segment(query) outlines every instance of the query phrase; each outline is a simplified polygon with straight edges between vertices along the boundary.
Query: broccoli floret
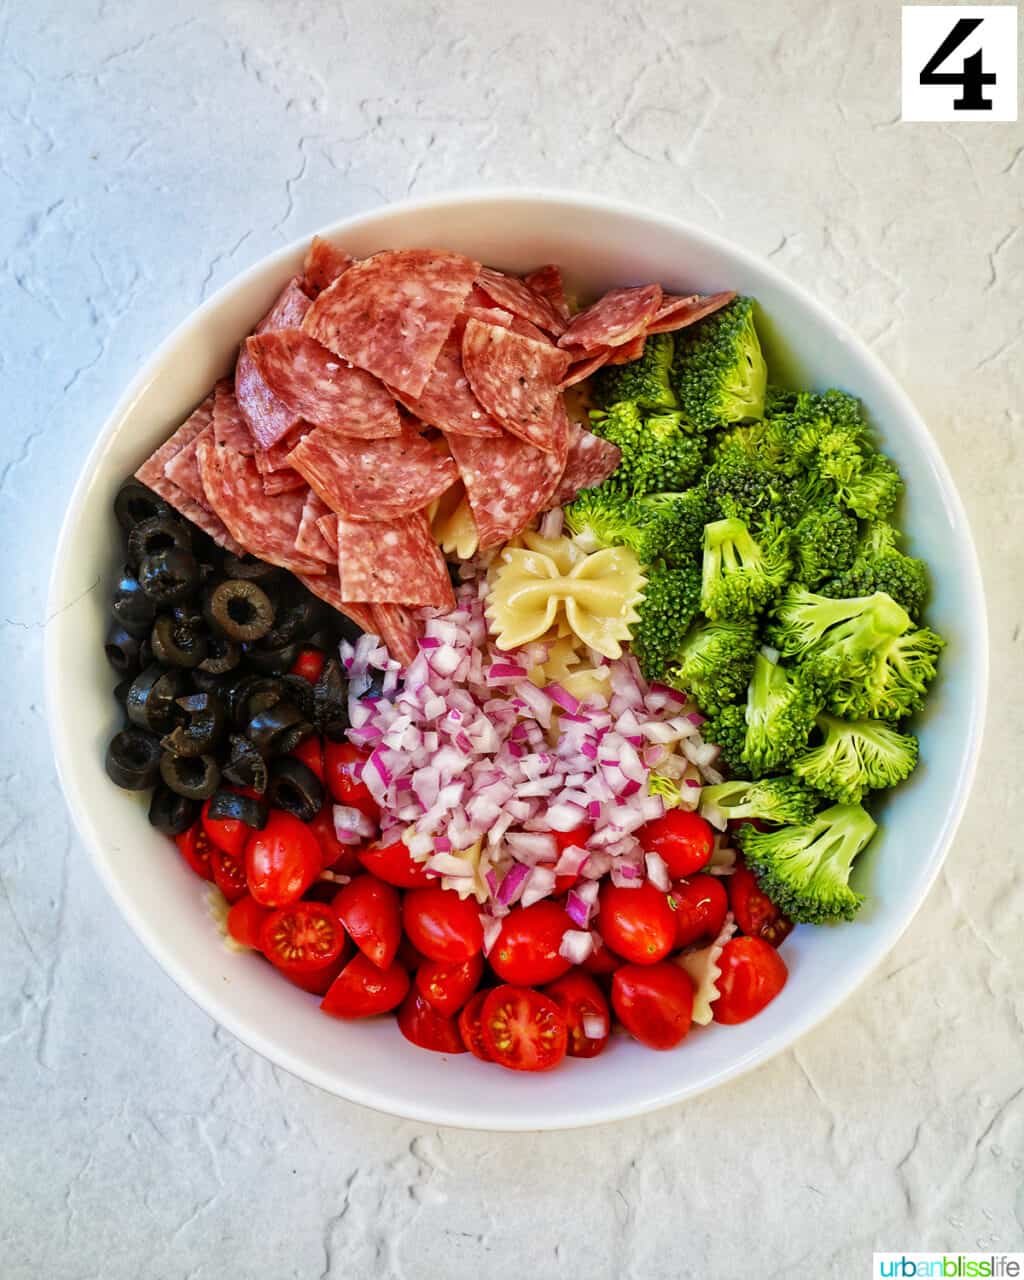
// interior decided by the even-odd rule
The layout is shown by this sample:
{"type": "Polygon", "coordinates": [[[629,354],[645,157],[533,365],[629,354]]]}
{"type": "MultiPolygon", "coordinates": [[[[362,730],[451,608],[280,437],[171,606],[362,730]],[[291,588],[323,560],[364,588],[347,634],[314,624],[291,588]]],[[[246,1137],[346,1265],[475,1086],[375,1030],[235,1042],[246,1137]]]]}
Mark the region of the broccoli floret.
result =
{"type": "Polygon", "coordinates": [[[765,395],[764,415],[765,419],[792,412],[797,402],[799,393],[790,390],[774,384],[768,384],[765,395]]]}
{"type": "Polygon", "coordinates": [[[718,745],[720,752],[718,761],[733,779],[750,779],[750,770],[743,759],[746,731],[745,708],[742,703],[733,703],[723,707],[702,726],[701,732],[705,741],[718,745]]]}
{"type": "Polygon", "coordinates": [[[746,733],[743,757],[755,777],[782,770],[805,747],[822,705],[822,699],[815,683],[798,670],[789,670],[773,662],[763,653],[757,654],[749,687],[745,713],[746,733]]]}
{"type": "Polygon", "coordinates": [[[883,519],[891,513],[902,491],[903,482],[895,463],[880,453],[874,453],[863,458],[859,466],[844,466],[841,472],[837,466],[831,472],[822,466],[822,475],[833,483],[836,498],[859,517],[866,519],[883,519]]]}
{"type": "Polygon", "coordinates": [[[920,616],[926,602],[928,591],[927,569],[922,561],[904,554],[898,550],[896,543],[900,535],[892,526],[883,521],[872,522],[858,544],[855,557],[845,571],[841,570],[820,588],[822,594],[835,597],[864,595],[883,590],[905,608],[912,618],[920,616]]]}
{"type": "Polygon", "coordinates": [[[605,408],[619,401],[628,401],[648,410],[672,410],[678,408],[678,398],[669,381],[669,375],[673,361],[675,346],[672,333],[649,335],[642,355],[636,360],[617,366],[606,365],[594,378],[593,391],[596,404],[605,408]]]}
{"type": "Polygon", "coordinates": [[[658,552],[669,565],[677,567],[699,563],[703,547],[704,526],[711,518],[710,504],[703,486],[697,486],[680,493],[654,493],[645,495],[637,500],[648,516],[648,538],[656,543],[658,552]]]}
{"type": "Polygon", "coordinates": [[[632,628],[633,647],[646,679],[664,682],[675,653],[698,611],[700,591],[700,571],[695,567],[672,568],[659,564],[648,569],[643,597],[638,606],[639,620],[632,628]]]}
{"type": "Polygon", "coordinates": [[[872,660],[861,678],[849,676],[838,681],[830,691],[829,706],[839,715],[867,716],[890,721],[902,720],[922,707],[930,684],[935,677],[938,655],[946,642],[928,627],[895,635],[883,636],[876,645],[872,660]]]}
{"type": "Polygon", "coordinates": [[[610,483],[583,490],[564,510],[566,525],[582,548],[589,552],[606,546],[624,545],[633,550],[642,563],[648,564],[659,555],[661,537],[652,511],[610,483]]]}
{"type": "Polygon", "coordinates": [[[759,419],[763,416],[767,374],[754,323],[752,298],[739,297],[719,311],[676,335],[676,351],[672,371],[672,381],[687,419],[700,431],[709,431],[726,424],[759,419]]]}
{"type": "Polygon", "coordinates": [[[823,742],[792,762],[793,773],[830,799],[843,803],[859,803],[866,791],[894,786],[906,779],[916,767],[918,756],[918,742],[912,735],[900,733],[881,721],[866,719],[847,721],[822,713],[816,724],[823,735],[823,742]]]}
{"type": "MultiPolygon", "coordinates": [[[[854,562],[858,546],[857,537],[858,527],[855,518],[831,504],[813,508],[807,512],[796,525],[793,542],[794,576],[802,584],[812,588],[827,577],[839,582],[844,580],[835,576],[846,572],[854,562]]],[[[853,595],[870,594],[873,588],[862,591],[823,592],[827,595],[853,595]]]]}
{"type": "Polygon", "coordinates": [[[864,449],[872,450],[860,404],[855,398],[835,389],[821,393],[804,392],[794,396],[789,408],[773,403],[771,432],[785,442],[787,453],[795,463],[804,468],[820,466],[826,463],[832,466],[841,466],[844,461],[853,462],[860,458],[864,449]]]}
{"type": "Polygon", "coordinates": [[[786,530],[766,522],[757,542],[740,519],[723,519],[705,526],[702,574],[701,608],[714,620],[738,620],[751,619],[764,610],[781,591],[789,576],[791,565],[787,551],[788,537],[786,530]]]}
{"type": "Polygon", "coordinates": [[[748,452],[751,440],[734,440],[730,447],[716,451],[717,460],[705,471],[704,483],[716,517],[720,519],[737,518],[756,531],[765,520],[773,518],[789,525],[794,524],[802,514],[804,502],[800,488],[771,461],[748,452]]]}
{"type": "MultiPolygon", "coordinates": [[[[727,622],[702,621],[693,627],[674,651],[671,667],[665,682],[690,694],[705,712],[712,715],[743,697],[751,676],[758,642],[756,625],[747,621],[727,622]]],[[[720,738],[710,737],[721,745],[720,738]]]]}
{"type": "Polygon", "coordinates": [[[864,673],[868,669],[873,652],[883,641],[903,633],[911,623],[905,610],[883,592],[863,597],[834,599],[813,593],[800,586],[791,586],[777,605],[766,633],[768,643],[787,656],[801,658],[812,656],[824,674],[842,658],[841,669],[864,673]]]}
{"type": "Polygon", "coordinates": [[[648,794],[660,796],[666,809],[673,809],[678,807],[682,802],[681,786],[678,780],[652,772],[648,778],[648,794]]]}
{"type": "Polygon", "coordinates": [[[691,486],[703,472],[706,446],[702,438],[687,433],[681,413],[666,411],[646,417],[635,403],[618,401],[606,411],[591,411],[592,431],[618,446],[622,454],[620,464],[611,478],[611,484],[634,496],[666,490],[682,490],[691,486]]]}
{"type": "Polygon", "coordinates": [[[868,813],[857,804],[842,804],[826,809],[810,822],[762,832],[747,823],[736,834],[749,867],[754,870],[761,888],[784,913],[795,921],[817,924],[853,918],[864,899],[848,885],[853,862],[870,841],[877,827],[868,813]]]}
{"type": "Polygon", "coordinates": [[[719,815],[728,820],[755,819],[783,824],[801,824],[810,821],[820,803],[814,792],[805,784],[797,779],[787,777],[766,779],[754,782],[737,780],[703,788],[701,794],[701,810],[706,816],[719,815]]]}

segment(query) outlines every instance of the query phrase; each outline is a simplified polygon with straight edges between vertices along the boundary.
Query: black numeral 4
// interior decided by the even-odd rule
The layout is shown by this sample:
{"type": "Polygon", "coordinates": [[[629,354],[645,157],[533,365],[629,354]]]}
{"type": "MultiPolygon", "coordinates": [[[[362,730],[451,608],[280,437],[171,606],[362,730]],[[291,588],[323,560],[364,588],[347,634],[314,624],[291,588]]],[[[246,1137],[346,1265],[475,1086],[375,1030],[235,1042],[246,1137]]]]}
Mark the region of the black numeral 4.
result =
{"type": "Polygon", "coordinates": [[[996,84],[996,74],[983,71],[983,54],[981,50],[965,58],[960,72],[941,72],[937,70],[982,22],[983,18],[960,18],[921,70],[918,81],[922,85],[962,85],[963,95],[953,101],[954,110],[992,110],[993,100],[983,96],[983,86],[996,84]]]}

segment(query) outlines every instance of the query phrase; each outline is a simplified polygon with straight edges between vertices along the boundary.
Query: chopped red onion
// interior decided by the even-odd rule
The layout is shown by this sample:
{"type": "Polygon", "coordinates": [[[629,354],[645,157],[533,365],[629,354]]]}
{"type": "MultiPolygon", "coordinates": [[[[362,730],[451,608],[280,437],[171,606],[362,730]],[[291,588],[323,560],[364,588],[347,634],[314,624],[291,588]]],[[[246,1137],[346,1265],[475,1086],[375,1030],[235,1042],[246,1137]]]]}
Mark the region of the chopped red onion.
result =
{"type": "Polygon", "coordinates": [[[601,1040],[607,1037],[609,1030],[607,1019],[602,1014],[582,1014],[581,1024],[585,1038],[593,1040],[601,1040]]]}
{"type": "Polygon", "coordinates": [[[342,844],[356,844],[371,838],[377,834],[376,825],[358,809],[351,806],[335,805],[332,810],[336,837],[342,844]]]}
{"type": "Polygon", "coordinates": [[[671,889],[671,879],[667,865],[662,857],[657,853],[652,851],[645,854],[645,863],[648,879],[657,889],[667,892],[671,889]]]}
{"type": "Polygon", "coordinates": [[[505,905],[510,905],[519,899],[526,881],[530,878],[531,868],[525,864],[515,862],[503,878],[495,896],[497,901],[505,905]]]}
{"type": "Polygon", "coordinates": [[[559,955],[576,965],[581,964],[589,957],[594,948],[594,942],[590,932],[583,930],[567,930],[563,935],[559,949],[559,955]]]}
{"type": "Polygon", "coordinates": [[[549,896],[553,891],[555,884],[555,873],[552,868],[538,865],[533,867],[520,899],[521,905],[525,908],[549,896]]]}

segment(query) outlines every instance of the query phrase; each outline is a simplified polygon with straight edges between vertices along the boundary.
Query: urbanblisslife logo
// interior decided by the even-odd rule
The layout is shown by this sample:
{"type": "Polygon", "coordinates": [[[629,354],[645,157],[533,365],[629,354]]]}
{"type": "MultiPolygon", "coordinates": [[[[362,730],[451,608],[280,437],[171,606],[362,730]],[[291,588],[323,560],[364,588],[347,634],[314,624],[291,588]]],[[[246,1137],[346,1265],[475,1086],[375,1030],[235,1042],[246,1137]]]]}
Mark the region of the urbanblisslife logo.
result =
{"type": "Polygon", "coordinates": [[[904,1253],[874,1253],[873,1277],[915,1280],[926,1277],[939,1277],[961,1280],[968,1278],[1011,1278],[1024,1277],[1024,1254],[936,1253],[904,1253]]]}

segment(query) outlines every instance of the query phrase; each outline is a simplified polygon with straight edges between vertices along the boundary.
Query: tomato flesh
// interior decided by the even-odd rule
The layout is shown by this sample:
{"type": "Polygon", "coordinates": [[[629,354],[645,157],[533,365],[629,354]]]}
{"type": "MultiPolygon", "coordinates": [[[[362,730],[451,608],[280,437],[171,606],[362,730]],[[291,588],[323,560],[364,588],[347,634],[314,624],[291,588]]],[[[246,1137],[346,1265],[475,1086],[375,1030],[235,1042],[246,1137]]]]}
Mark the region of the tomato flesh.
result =
{"type": "Polygon", "coordinates": [[[603,885],[599,895],[598,928],[606,945],[618,954],[634,964],[654,964],[665,958],[676,946],[676,923],[675,912],[667,894],[648,881],[636,887],[620,887],[609,882],[603,885]]]}
{"type": "Polygon", "coordinates": [[[386,846],[372,845],[359,851],[358,860],[369,871],[385,882],[403,889],[423,887],[436,883],[436,878],[427,874],[425,864],[415,861],[404,842],[400,840],[386,846]]]}
{"type": "Polygon", "coordinates": [[[492,1060],[484,1042],[483,1037],[481,1017],[483,1005],[489,993],[485,991],[476,992],[458,1015],[458,1028],[465,1047],[472,1055],[481,1060],[489,1062],[492,1060]]]}
{"type": "Polygon", "coordinates": [[[210,851],[210,862],[215,883],[229,903],[235,903],[249,892],[244,864],[241,858],[214,847],[210,851]]]}
{"type": "Polygon", "coordinates": [[[270,912],[262,924],[260,934],[261,950],[276,967],[291,975],[310,975],[329,968],[339,959],[345,949],[346,937],[340,921],[331,907],[319,902],[299,902],[270,912]]]}
{"type": "Polygon", "coordinates": [[[304,763],[318,778],[323,783],[324,779],[324,766],[322,742],[318,734],[312,734],[304,739],[288,753],[292,757],[304,763]]]}
{"type": "Polygon", "coordinates": [[[467,1051],[455,1020],[441,1015],[427,1002],[419,991],[413,987],[399,1008],[397,1018],[399,1029],[406,1039],[422,1048],[445,1054],[460,1054],[467,1051]]]}
{"type": "Polygon", "coordinates": [[[545,1071],[554,1068],[566,1055],[568,1040],[567,1024],[561,1010],[554,1000],[530,987],[505,984],[488,992],[482,1006],[481,1021],[483,1043],[492,1060],[509,1069],[520,1071],[545,1071]]]}
{"type": "Polygon", "coordinates": [[[747,1021],[763,1010],[781,991],[788,979],[788,970],[782,958],[771,944],[759,937],[745,936],[731,939],[724,947],[718,962],[721,972],[717,982],[720,995],[711,1007],[715,1022],[732,1025],[747,1021]]]}
{"type": "Polygon", "coordinates": [[[227,916],[226,924],[229,935],[241,945],[257,950],[261,949],[261,931],[263,923],[269,914],[269,910],[258,903],[247,893],[231,906],[227,916]]]}
{"type": "Polygon", "coordinates": [[[610,1032],[610,1011],[605,996],[592,977],[577,968],[546,987],[544,993],[560,1007],[566,1022],[568,1033],[568,1054],[573,1057],[590,1058],[597,1056],[607,1045],[610,1032]],[[598,1022],[604,1029],[599,1035],[587,1034],[595,1031],[598,1022]]]}
{"type": "Polygon", "coordinates": [[[213,846],[235,858],[241,857],[252,828],[240,819],[228,819],[210,818],[209,813],[211,799],[207,799],[203,804],[200,818],[203,829],[213,846]]]}
{"type": "Polygon", "coordinates": [[[505,918],[488,958],[492,968],[502,981],[520,986],[538,986],[555,980],[571,969],[571,962],[558,953],[565,931],[576,927],[560,905],[548,898],[525,908],[515,907],[505,918]]]}
{"type": "Polygon", "coordinates": [[[356,808],[376,823],[380,817],[380,809],[362,778],[363,768],[370,754],[347,742],[338,743],[326,740],[324,744],[324,759],[325,781],[335,801],[340,804],[356,808]]]}
{"type": "Polygon", "coordinates": [[[400,902],[397,890],[368,873],[357,877],[339,891],[333,899],[332,907],[357,947],[380,969],[389,969],[396,956],[401,936],[400,902]]]}
{"type": "Polygon", "coordinates": [[[455,963],[471,958],[483,949],[483,932],[475,899],[459,899],[458,893],[437,886],[410,890],[404,896],[402,903],[402,922],[410,942],[424,956],[435,960],[455,963]]]}
{"type": "Polygon", "coordinates": [[[214,875],[210,861],[211,843],[201,824],[201,820],[197,820],[190,828],[174,837],[175,843],[185,862],[196,875],[207,881],[213,881],[214,875]]]}
{"type": "Polygon", "coordinates": [[[629,1033],[644,1045],[657,1050],[667,1050],[675,1047],[685,1038],[691,1027],[694,990],[693,983],[684,970],[669,960],[650,966],[626,965],[616,971],[612,979],[612,1004],[616,1014],[629,1033]]]}
{"type": "Polygon", "coordinates": [[[338,1018],[362,1018],[385,1013],[400,1005],[409,990],[409,976],[403,966],[395,961],[387,970],[378,969],[362,952],[357,952],[331,984],[320,1006],[325,1013],[338,1018]]]}
{"type": "Polygon", "coordinates": [[[296,817],[283,811],[273,810],[263,830],[250,833],[245,852],[245,867],[249,890],[261,905],[276,907],[284,906],[297,900],[319,875],[322,864],[321,847],[312,831],[296,817]]]}
{"type": "Polygon", "coordinates": [[[452,963],[425,958],[415,972],[415,987],[435,1011],[446,1017],[451,1017],[458,1013],[476,990],[483,974],[484,964],[482,955],[478,954],[463,961],[452,963]]]}
{"type": "Polygon", "coordinates": [[[722,929],[728,909],[728,898],[720,878],[705,874],[699,874],[674,886],[671,897],[675,905],[676,933],[676,947],[680,948],[691,945],[703,939],[714,939],[722,929]]]}
{"type": "Polygon", "coordinates": [[[344,844],[337,839],[334,822],[332,805],[330,801],[323,803],[319,812],[307,825],[319,844],[323,870],[329,869],[341,874],[352,875],[359,871],[361,866],[358,855],[358,846],[344,844]]]}
{"type": "Polygon", "coordinates": [[[300,650],[290,670],[290,674],[301,676],[312,684],[316,682],[322,672],[326,659],[326,655],[323,650],[315,647],[306,647],[300,650]]]}
{"type": "Polygon", "coordinates": [[[639,829],[636,834],[645,851],[658,853],[666,864],[671,878],[687,877],[701,870],[710,861],[714,843],[714,831],[708,822],[697,813],[681,809],[673,809],[639,829]]]}
{"type": "Polygon", "coordinates": [[[760,938],[777,948],[795,926],[759,887],[755,874],[740,859],[729,879],[728,897],[738,927],[743,934],[760,938]]]}

